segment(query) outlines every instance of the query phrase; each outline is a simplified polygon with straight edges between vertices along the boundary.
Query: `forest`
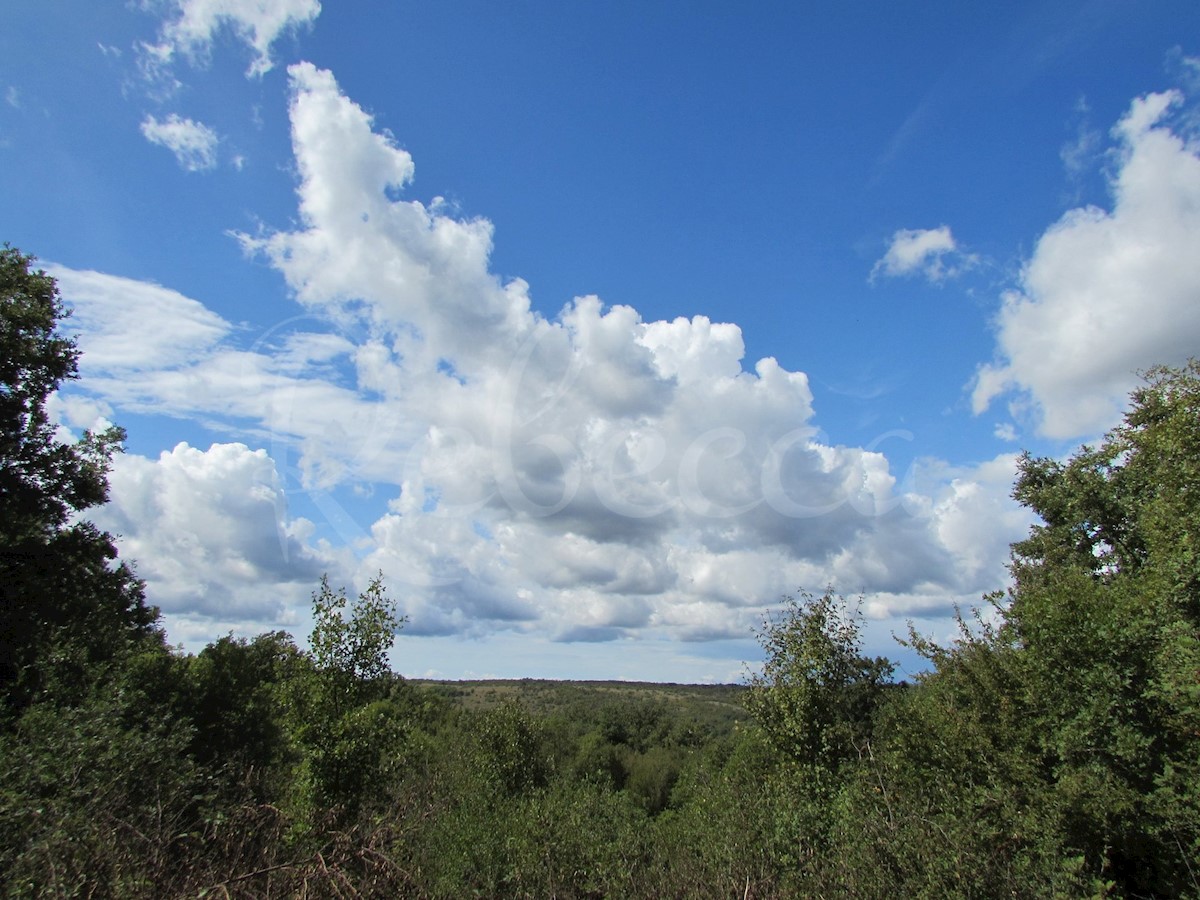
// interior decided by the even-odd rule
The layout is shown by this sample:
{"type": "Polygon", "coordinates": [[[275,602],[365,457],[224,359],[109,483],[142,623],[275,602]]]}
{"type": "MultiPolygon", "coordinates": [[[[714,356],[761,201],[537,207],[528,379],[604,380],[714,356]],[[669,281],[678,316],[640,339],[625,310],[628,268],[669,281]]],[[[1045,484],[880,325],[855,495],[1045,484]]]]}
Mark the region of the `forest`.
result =
{"type": "Polygon", "coordinates": [[[194,654],[172,648],[135,572],[83,513],[106,501],[108,468],[125,435],[116,428],[63,444],[47,409],[52,392],[77,375],[79,350],[61,328],[66,312],[55,283],[31,257],[5,244],[0,261],[0,884],[10,897],[1200,897],[1200,362],[1148,370],[1119,427],[1065,461],[1023,456],[1012,495],[1040,520],[1012,549],[1010,590],[984,598],[980,614],[960,616],[958,638],[942,644],[914,632],[905,639],[928,663],[913,683],[896,681],[890,660],[864,656],[859,604],[830,590],[790,597],[759,632],[766,663],[745,685],[709,687],[568,682],[439,683],[407,680],[390,672],[386,657],[403,622],[381,576],[355,597],[325,579],[312,587],[314,631],[303,642],[283,632],[220,639],[194,654]]]}

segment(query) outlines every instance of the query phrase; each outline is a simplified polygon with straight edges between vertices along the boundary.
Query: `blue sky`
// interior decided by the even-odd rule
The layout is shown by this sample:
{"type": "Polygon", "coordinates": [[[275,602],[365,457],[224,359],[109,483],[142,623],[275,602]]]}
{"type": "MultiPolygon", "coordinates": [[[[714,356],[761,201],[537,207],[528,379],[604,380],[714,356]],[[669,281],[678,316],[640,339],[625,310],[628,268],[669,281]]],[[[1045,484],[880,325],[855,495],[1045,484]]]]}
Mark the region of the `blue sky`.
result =
{"type": "Polygon", "coordinates": [[[1115,424],[1140,367],[1181,362],[1200,348],[1200,8],[1190,3],[842,4],[816,11],[801,4],[554,3],[320,3],[315,0],[14,0],[0,42],[0,238],[36,255],[59,280],[83,352],[82,375],[54,404],[65,433],[113,420],[130,431],[100,523],[120,535],[175,641],[195,650],[218,635],[284,627],[304,639],[309,595],[321,574],[358,588],[378,570],[410,620],[396,645],[394,667],[408,675],[734,680],[758,657],[752,630],[783,593],[833,587],[863,600],[869,649],[917,666],[891,639],[910,620],[937,637],[950,634],[952,609],[1006,584],[1007,547],[1031,522],[1008,498],[1017,452],[1062,455],[1115,424]]]}

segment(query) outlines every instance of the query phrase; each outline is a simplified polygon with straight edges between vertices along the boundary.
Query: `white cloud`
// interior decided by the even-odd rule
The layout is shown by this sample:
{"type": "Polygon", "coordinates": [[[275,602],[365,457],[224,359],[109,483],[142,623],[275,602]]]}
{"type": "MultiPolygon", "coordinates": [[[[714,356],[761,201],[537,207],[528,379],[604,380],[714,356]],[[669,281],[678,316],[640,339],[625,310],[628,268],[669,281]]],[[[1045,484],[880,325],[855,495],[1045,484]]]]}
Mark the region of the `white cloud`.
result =
{"type": "Polygon", "coordinates": [[[5,102],[11,107],[18,110],[22,108],[22,102],[19,90],[14,86],[9,85],[5,92],[5,102]]]}
{"type": "Polygon", "coordinates": [[[173,152],[182,168],[192,172],[210,170],[216,167],[216,152],[219,141],[218,134],[202,123],[171,113],[163,122],[148,114],[140,125],[143,136],[152,143],[167,148],[173,152]]]}
{"type": "MultiPolygon", "coordinates": [[[[298,181],[299,226],[240,238],[247,250],[268,258],[316,319],[343,323],[341,334],[299,320],[242,349],[224,322],[206,319],[184,298],[161,300],[193,324],[177,351],[131,348],[126,355],[105,351],[104,312],[109,296],[64,280],[64,294],[98,330],[99,355],[85,385],[115,408],[184,415],[235,427],[270,453],[215,447],[206,453],[186,447],[127,467],[118,486],[133,554],[162,585],[184,585],[194,565],[225,573],[205,589],[209,598],[240,571],[267,584],[280,573],[267,565],[268,534],[280,534],[277,477],[315,488],[371,484],[391,500],[387,513],[360,522],[331,506],[327,521],[360,556],[355,577],[360,585],[380,568],[404,589],[395,592],[411,617],[410,634],[522,634],[563,641],[745,638],[767,604],[800,586],[819,589],[830,583],[874,596],[873,615],[943,608],[1003,585],[1006,542],[1019,537],[1000,462],[961,472],[926,465],[901,485],[880,453],[818,441],[808,378],[766,357],[747,367],[739,327],[698,317],[646,323],[634,309],[580,296],[549,320],[531,309],[524,281],[502,282],[489,268],[493,227],[485,219],[454,219],[441,204],[396,197],[413,178],[414,161],[339,89],[331,74],[305,64],[292,67],[292,133],[298,181]],[[195,526],[152,506],[161,491],[208,510],[195,526]],[[198,527],[231,516],[259,523],[232,543],[220,527],[198,527]],[[177,548],[168,532],[179,526],[192,543],[177,548]],[[243,540],[256,549],[241,561],[233,551],[243,540]]],[[[204,613],[214,601],[168,586],[164,606],[204,613]]],[[[247,600],[246,615],[268,615],[247,600]]]]}
{"type": "Polygon", "coordinates": [[[174,17],[164,24],[159,45],[144,48],[161,62],[169,62],[175,52],[179,51],[192,58],[201,57],[207,54],[218,32],[224,27],[230,28],[237,37],[253,49],[255,56],[247,72],[247,76],[261,76],[272,68],[271,47],[281,35],[314,22],[321,10],[320,0],[173,0],[174,17]]]}
{"type": "MultiPolygon", "coordinates": [[[[303,304],[324,309],[362,298],[374,304],[377,318],[392,323],[407,322],[419,329],[427,345],[454,356],[460,366],[501,358],[506,365],[513,345],[534,336],[526,285],[517,279],[503,286],[487,269],[492,237],[492,225],[484,219],[461,221],[418,202],[394,203],[389,196],[409,184],[414,172],[413,160],[388,137],[371,131],[371,117],[339,93],[332,74],[305,63],[289,68],[293,90],[291,110],[293,140],[302,181],[298,191],[304,230],[242,240],[248,249],[265,253],[287,278],[303,304]]],[[[416,345],[404,350],[421,353],[416,345]]]]}
{"type": "Polygon", "coordinates": [[[350,472],[364,478],[387,478],[404,468],[405,446],[412,441],[412,429],[395,410],[342,386],[343,371],[356,346],[340,336],[303,330],[302,325],[318,327],[318,322],[291,321],[259,338],[251,349],[238,348],[235,328],[199,302],[159,285],[111,275],[50,265],[67,305],[73,310],[66,327],[78,337],[84,388],[127,410],[197,418],[213,427],[241,431],[268,445],[278,462],[296,465],[305,487],[330,483],[350,472]],[[220,424],[232,418],[240,425],[220,424]]]}
{"type": "Polygon", "coordinates": [[[205,354],[231,331],[230,325],[199,302],[170,289],[154,284],[92,271],[74,270],[60,265],[49,265],[48,270],[73,308],[67,323],[68,330],[79,332],[83,372],[113,372],[121,370],[155,370],[188,362],[205,354]]]}
{"type": "Polygon", "coordinates": [[[1018,457],[1014,454],[1004,454],[980,465],[961,469],[949,468],[935,475],[942,485],[934,507],[933,515],[941,545],[948,549],[958,565],[964,567],[967,578],[981,585],[989,580],[998,586],[1002,581],[1001,571],[1008,561],[1008,550],[1013,535],[1024,535],[1034,520],[1031,512],[1014,504],[1008,497],[1017,474],[1018,457]]]}
{"type": "Polygon", "coordinates": [[[943,225],[935,229],[897,230],[893,235],[886,254],[874,264],[871,274],[872,281],[881,274],[887,276],[904,276],[920,274],[930,281],[937,282],[956,276],[976,263],[976,257],[961,252],[948,226],[943,225]]]}
{"type": "Polygon", "coordinates": [[[100,432],[112,424],[113,412],[111,405],[101,399],[76,393],[67,393],[59,391],[50,396],[47,410],[52,422],[58,423],[61,429],[67,430],[59,435],[65,441],[75,440],[78,432],[89,430],[100,432]]]}
{"type": "Polygon", "coordinates": [[[1018,402],[1033,402],[1039,432],[1054,439],[1096,435],[1116,422],[1141,369],[1160,363],[1181,364],[1200,347],[1200,198],[1200,149],[1172,132],[1163,120],[1184,98],[1172,91],[1138,98],[1113,130],[1119,153],[1119,166],[1111,183],[1112,209],[1089,207],[1070,210],[1041,236],[1016,288],[1005,294],[996,321],[998,362],[980,367],[973,389],[973,408],[980,413],[1000,394],[1014,391],[1018,402]]]}
{"type": "Polygon", "coordinates": [[[264,450],[252,451],[242,444],[215,444],[205,452],[181,443],[155,460],[135,455],[116,456],[110,478],[110,503],[90,514],[98,525],[117,534],[123,558],[134,559],[139,576],[146,580],[149,599],[164,611],[169,629],[177,622],[208,623],[211,634],[236,624],[243,630],[293,623],[322,571],[339,566],[333,554],[308,546],[309,523],[288,518],[284,492],[275,466],[264,450]]]}
{"type": "Polygon", "coordinates": [[[1018,440],[1018,434],[1015,425],[1009,421],[1002,423],[997,423],[994,428],[993,432],[996,438],[1008,442],[1014,442],[1018,440]]]}

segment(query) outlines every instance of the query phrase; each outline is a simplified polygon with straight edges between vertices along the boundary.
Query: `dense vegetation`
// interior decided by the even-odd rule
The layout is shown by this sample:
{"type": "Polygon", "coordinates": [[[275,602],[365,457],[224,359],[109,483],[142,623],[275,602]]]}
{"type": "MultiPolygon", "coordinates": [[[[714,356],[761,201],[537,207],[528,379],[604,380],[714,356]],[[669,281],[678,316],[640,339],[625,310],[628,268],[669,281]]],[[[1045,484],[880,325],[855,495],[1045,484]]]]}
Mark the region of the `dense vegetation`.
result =
{"type": "Polygon", "coordinates": [[[791,599],[761,633],[767,664],[748,686],[709,688],[530,682],[449,685],[406,681],[389,672],[385,659],[400,621],[379,579],[356,599],[322,581],[313,594],[315,627],[305,651],[287,633],[220,639],[194,656],[170,648],[132,570],[117,562],[112,539],[77,516],[105,499],[107,464],[123,438],[116,430],[61,444],[47,415],[46,399],[76,372],[77,350],[57,329],[64,313],[53,281],[8,247],[0,255],[0,880],[7,896],[830,897],[1059,896],[1200,897],[1200,366],[1151,370],[1119,429],[1065,463],[1025,457],[1014,492],[1043,522],[1013,548],[1013,587],[946,647],[909,636],[931,667],[914,685],[894,684],[889,661],[863,657],[855,608],[832,593],[791,599]]]}

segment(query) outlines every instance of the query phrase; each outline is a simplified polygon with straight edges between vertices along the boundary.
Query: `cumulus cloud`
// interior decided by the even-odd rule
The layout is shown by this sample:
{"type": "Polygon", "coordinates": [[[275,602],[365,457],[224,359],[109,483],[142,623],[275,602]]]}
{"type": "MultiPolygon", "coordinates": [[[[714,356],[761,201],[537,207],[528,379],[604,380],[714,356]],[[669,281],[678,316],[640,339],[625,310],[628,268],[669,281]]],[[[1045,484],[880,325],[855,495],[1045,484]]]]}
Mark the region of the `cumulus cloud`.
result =
{"type": "Polygon", "coordinates": [[[172,16],[162,27],[159,44],[144,48],[148,57],[160,66],[168,64],[177,51],[193,59],[205,56],[219,31],[226,26],[254,51],[255,56],[247,72],[247,76],[261,76],[272,68],[271,47],[281,35],[314,22],[321,10],[320,0],[172,0],[172,16]]]}
{"type": "Polygon", "coordinates": [[[871,273],[871,281],[881,275],[893,277],[900,276],[920,275],[935,283],[954,277],[975,264],[976,258],[960,250],[948,226],[943,225],[935,229],[898,230],[893,235],[885,255],[876,262],[871,273]]]}
{"type": "Polygon", "coordinates": [[[143,136],[152,143],[169,149],[176,157],[181,167],[190,172],[204,171],[215,168],[217,161],[216,154],[219,138],[215,131],[202,123],[172,113],[162,122],[152,115],[148,115],[140,125],[143,136]]]}
{"type": "Polygon", "coordinates": [[[1087,207],[1070,210],[1040,237],[1016,288],[1004,294],[996,322],[996,362],[979,367],[971,396],[975,413],[983,412],[998,395],[1010,394],[1016,407],[1032,405],[1039,432],[1054,439],[1096,435],[1116,422],[1137,379],[1137,371],[1158,363],[1177,364],[1196,354],[1200,342],[1200,252],[1200,148],[1170,130],[1170,112],[1184,101],[1181,93],[1170,91],[1137,98],[1112,131],[1119,162],[1111,182],[1112,208],[1087,207]]]}
{"type": "Polygon", "coordinates": [[[135,560],[139,576],[146,580],[149,598],[165,612],[168,626],[181,621],[218,623],[215,632],[232,625],[269,627],[295,620],[295,611],[325,569],[337,566],[333,554],[310,547],[307,541],[312,529],[306,520],[289,518],[281,479],[265,450],[251,450],[241,443],[213,444],[206,452],[183,443],[153,459],[133,455],[117,456],[110,477],[111,502],[90,515],[100,526],[118,535],[123,557],[135,560]]]}
{"type": "MultiPolygon", "coordinates": [[[[224,574],[200,595],[165,587],[173,609],[242,609],[238,594],[218,589],[240,573],[270,583],[279,535],[297,533],[278,510],[278,477],[295,478],[318,498],[338,484],[371,484],[391,497],[386,513],[358,523],[334,505],[321,511],[358,555],[357,582],[381,569],[404,587],[395,593],[411,618],[410,635],[526,633],[568,643],[629,638],[703,640],[747,636],[766,605],[785,592],[832,583],[874,596],[873,615],[948,608],[1004,583],[1003,548],[1020,533],[998,471],[1011,472],[1011,460],[955,472],[928,465],[899,481],[880,452],[819,441],[808,378],[768,357],[749,364],[740,328],[701,317],[646,322],[635,309],[579,296],[550,319],[532,310],[524,281],[499,279],[490,269],[493,226],[402,195],[414,178],[414,160],[341,90],[331,74],[304,63],[289,69],[299,214],[295,228],[239,236],[247,252],[267,258],[314,317],[277,330],[242,348],[227,325],[171,298],[195,325],[178,353],[145,348],[138,367],[101,348],[102,363],[86,383],[110,405],[234,423],[269,454],[230,444],[203,452],[187,447],[125,468],[113,489],[127,513],[124,530],[142,542],[129,550],[166,584],[185,584],[185,570],[199,565],[224,574]],[[182,548],[166,535],[178,522],[152,505],[161,490],[222,511],[203,515],[182,548]],[[229,510],[256,528],[247,559],[236,558],[216,525],[229,510]]],[[[64,295],[102,322],[105,299],[64,281],[64,295]]],[[[316,552],[301,542],[287,558],[309,558],[316,552]]]]}

